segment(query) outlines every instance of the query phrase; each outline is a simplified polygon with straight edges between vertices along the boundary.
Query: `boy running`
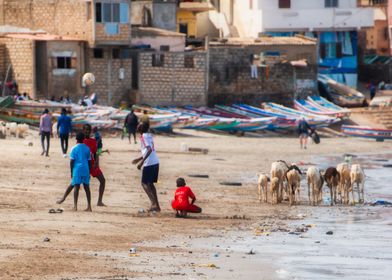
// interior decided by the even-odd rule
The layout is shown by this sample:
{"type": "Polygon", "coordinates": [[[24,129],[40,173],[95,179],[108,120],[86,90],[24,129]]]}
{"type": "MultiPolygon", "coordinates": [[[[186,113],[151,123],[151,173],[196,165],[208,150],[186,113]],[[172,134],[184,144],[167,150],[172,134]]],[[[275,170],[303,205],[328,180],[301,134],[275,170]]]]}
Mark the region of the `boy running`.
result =
{"type": "Polygon", "coordinates": [[[196,200],[196,198],[190,187],[186,186],[186,181],[182,178],[178,178],[176,182],[177,186],[177,189],[175,193],[174,199],[172,202],[172,208],[177,211],[176,212],[176,217],[186,217],[188,212],[191,213],[201,213],[202,209],[194,204],[196,200]],[[189,202],[189,199],[191,199],[191,202],[189,202]]]}
{"type": "Polygon", "coordinates": [[[72,149],[70,156],[70,165],[72,182],[71,184],[74,189],[74,211],[77,211],[77,207],[80,185],[83,184],[84,189],[86,193],[87,201],[87,207],[85,211],[92,211],[91,206],[91,195],[89,187],[90,177],[90,172],[89,168],[91,159],[90,151],[88,147],[83,143],[85,137],[83,133],[78,133],[76,137],[77,143],[72,149]]]}

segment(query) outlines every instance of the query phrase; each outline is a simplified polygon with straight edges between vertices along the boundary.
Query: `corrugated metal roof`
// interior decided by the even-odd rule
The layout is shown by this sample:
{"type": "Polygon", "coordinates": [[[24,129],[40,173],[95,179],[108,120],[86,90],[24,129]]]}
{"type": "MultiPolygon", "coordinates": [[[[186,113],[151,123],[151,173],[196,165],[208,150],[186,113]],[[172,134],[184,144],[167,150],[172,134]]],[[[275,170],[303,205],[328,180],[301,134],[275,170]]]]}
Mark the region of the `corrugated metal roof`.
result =
{"type": "Polygon", "coordinates": [[[294,37],[262,37],[254,39],[255,38],[229,38],[221,39],[218,41],[211,41],[210,44],[212,46],[220,46],[224,45],[229,46],[233,46],[266,45],[316,45],[318,40],[302,36],[296,36],[294,37]]]}

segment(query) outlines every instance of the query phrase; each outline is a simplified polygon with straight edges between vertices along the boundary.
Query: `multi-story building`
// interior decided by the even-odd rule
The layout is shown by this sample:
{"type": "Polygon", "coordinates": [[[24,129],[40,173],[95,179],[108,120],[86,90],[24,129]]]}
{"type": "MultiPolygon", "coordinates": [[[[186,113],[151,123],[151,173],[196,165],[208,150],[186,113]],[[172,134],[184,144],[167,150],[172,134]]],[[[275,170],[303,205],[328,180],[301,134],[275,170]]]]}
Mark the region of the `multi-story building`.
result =
{"type": "Polygon", "coordinates": [[[386,55],[390,55],[390,33],[388,25],[388,0],[360,0],[359,3],[361,7],[374,7],[374,26],[367,28],[362,32],[361,31],[362,46],[366,46],[363,49],[364,54],[371,54],[384,56],[386,55]]]}
{"type": "MultiPolygon", "coordinates": [[[[289,36],[300,33],[313,37],[317,37],[319,42],[318,54],[319,52],[319,72],[330,76],[334,79],[356,87],[357,79],[357,63],[358,53],[357,49],[358,35],[358,30],[368,27],[372,27],[374,23],[374,9],[370,7],[362,7],[357,0],[251,0],[243,1],[227,0],[216,0],[215,5],[219,11],[225,15],[220,18],[219,24],[211,24],[209,28],[199,28],[203,30],[209,29],[214,30],[214,26],[218,26],[225,32],[219,32],[228,36],[249,37],[258,37],[266,34],[274,36],[289,36]]],[[[218,16],[211,13],[207,22],[215,23],[218,16]]]]}
{"type": "Polygon", "coordinates": [[[49,98],[53,95],[69,95],[74,98],[80,98],[85,92],[81,82],[82,75],[88,71],[94,72],[96,76],[96,83],[89,89],[98,93],[101,102],[111,104],[118,100],[131,89],[132,72],[132,64],[129,53],[131,42],[130,0],[94,1],[65,0],[59,1],[27,0],[0,0],[0,25],[4,27],[0,33],[0,43],[4,58],[0,71],[4,74],[8,68],[12,69],[12,76],[21,86],[20,91],[25,91],[35,98],[49,98]]]}

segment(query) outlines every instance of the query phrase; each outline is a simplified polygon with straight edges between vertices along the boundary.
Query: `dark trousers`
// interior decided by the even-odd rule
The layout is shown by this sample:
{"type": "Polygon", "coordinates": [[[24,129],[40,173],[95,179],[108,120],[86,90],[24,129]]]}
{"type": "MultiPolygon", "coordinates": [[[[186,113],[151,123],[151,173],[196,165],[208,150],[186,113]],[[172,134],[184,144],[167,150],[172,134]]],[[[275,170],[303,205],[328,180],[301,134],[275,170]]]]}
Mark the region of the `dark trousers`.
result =
{"type": "Polygon", "coordinates": [[[42,144],[43,154],[45,151],[47,156],[49,152],[50,142],[50,132],[43,132],[45,131],[41,132],[41,146],[42,144]],[[44,143],[45,141],[45,137],[46,139],[46,146],[47,146],[45,150],[45,147],[44,143]]]}
{"type": "Polygon", "coordinates": [[[66,154],[68,149],[68,143],[69,135],[68,133],[66,134],[60,134],[61,149],[62,149],[63,154],[66,154]]]}

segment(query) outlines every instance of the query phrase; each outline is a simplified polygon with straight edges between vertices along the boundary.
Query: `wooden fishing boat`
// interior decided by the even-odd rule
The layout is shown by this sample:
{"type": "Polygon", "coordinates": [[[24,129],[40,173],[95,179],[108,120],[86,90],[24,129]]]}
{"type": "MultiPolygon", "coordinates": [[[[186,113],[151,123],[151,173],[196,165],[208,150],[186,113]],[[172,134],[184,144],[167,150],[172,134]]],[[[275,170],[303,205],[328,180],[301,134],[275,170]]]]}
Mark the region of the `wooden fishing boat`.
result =
{"type": "Polygon", "coordinates": [[[318,80],[319,82],[335,104],[346,107],[362,106],[365,100],[365,96],[360,92],[346,85],[339,83],[325,75],[318,75],[318,80]]]}
{"type": "Polygon", "coordinates": [[[341,131],[345,134],[349,136],[368,138],[380,140],[392,140],[392,130],[390,129],[375,128],[362,126],[344,125],[343,125],[341,129],[341,131]]]}

